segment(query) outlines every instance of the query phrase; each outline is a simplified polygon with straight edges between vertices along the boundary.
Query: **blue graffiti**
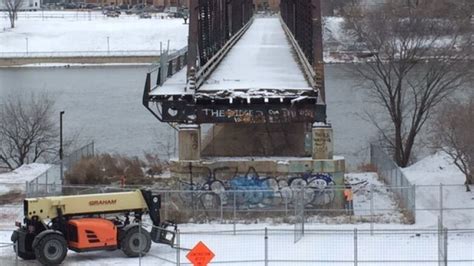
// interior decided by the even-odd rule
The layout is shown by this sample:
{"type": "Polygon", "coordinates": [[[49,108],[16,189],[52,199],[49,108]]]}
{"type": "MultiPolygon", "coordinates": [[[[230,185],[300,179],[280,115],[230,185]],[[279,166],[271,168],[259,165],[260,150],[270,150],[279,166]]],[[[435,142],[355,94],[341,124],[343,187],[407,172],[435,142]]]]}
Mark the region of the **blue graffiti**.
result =
{"type": "Polygon", "coordinates": [[[295,200],[294,190],[304,189],[304,197],[305,205],[322,206],[333,202],[335,198],[335,183],[331,175],[326,173],[307,173],[300,176],[287,178],[261,177],[252,166],[245,175],[239,175],[236,170],[233,177],[224,181],[216,178],[216,170],[229,170],[229,168],[219,168],[212,171],[208,169],[209,174],[202,183],[197,183],[187,184],[183,187],[192,187],[193,193],[191,194],[187,193],[186,201],[191,200],[190,196],[200,199],[202,205],[210,209],[218,207],[220,205],[228,205],[235,204],[237,208],[263,208],[283,204],[293,204],[295,200]]]}
{"type": "Polygon", "coordinates": [[[263,200],[267,199],[267,201],[272,198],[274,193],[267,179],[261,179],[257,177],[250,177],[247,175],[243,176],[236,176],[230,180],[230,189],[236,193],[237,200],[240,206],[242,204],[250,205],[265,204],[263,200]]]}

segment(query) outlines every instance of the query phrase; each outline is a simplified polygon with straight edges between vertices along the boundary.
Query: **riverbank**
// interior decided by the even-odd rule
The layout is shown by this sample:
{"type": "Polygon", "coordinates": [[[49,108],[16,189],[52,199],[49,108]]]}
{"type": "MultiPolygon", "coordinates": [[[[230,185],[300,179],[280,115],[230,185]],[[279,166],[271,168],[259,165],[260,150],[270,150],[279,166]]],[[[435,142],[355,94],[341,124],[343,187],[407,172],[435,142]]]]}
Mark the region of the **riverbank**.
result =
{"type": "Polygon", "coordinates": [[[109,56],[103,55],[105,56],[85,56],[53,57],[24,57],[0,58],[0,67],[38,67],[70,66],[78,65],[89,66],[108,66],[116,64],[123,65],[148,65],[159,60],[160,57],[156,55],[130,56],[125,56],[113,55],[109,56]]]}

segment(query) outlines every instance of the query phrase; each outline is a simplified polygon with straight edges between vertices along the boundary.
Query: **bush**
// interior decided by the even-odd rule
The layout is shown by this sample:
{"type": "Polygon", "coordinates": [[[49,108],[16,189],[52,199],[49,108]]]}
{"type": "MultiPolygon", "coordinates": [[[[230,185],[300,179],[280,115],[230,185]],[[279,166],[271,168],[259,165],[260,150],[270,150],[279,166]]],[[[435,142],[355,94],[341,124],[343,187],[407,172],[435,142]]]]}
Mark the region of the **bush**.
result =
{"type": "Polygon", "coordinates": [[[65,175],[66,183],[74,185],[86,185],[109,184],[116,182],[121,182],[125,177],[125,185],[138,185],[151,184],[153,179],[144,173],[144,169],[153,169],[153,173],[161,173],[162,167],[160,162],[157,156],[147,155],[147,163],[136,157],[129,157],[118,155],[102,154],[96,156],[82,159],[71,169],[65,175]],[[148,159],[148,157],[155,159],[153,160],[148,159]]]}

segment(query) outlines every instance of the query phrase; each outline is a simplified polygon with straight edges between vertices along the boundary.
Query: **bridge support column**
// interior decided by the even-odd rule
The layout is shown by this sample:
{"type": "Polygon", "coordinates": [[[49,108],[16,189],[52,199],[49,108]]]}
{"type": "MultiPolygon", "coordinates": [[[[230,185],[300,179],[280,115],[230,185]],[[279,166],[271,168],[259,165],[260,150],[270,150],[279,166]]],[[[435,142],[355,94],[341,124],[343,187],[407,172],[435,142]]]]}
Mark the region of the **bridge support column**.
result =
{"type": "Polygon", "coordinates": [[[179,125],[179,161],[201,160],[201,146],[200,125],[179,125]]]}
{"type": "Polygon", "coordinates": [[[334,152],[333,131],[331,124],[318,123],[314,123],[312,130],[313,145],[312,156],[314,160],[332,160],[334,156],[334,152]]]}

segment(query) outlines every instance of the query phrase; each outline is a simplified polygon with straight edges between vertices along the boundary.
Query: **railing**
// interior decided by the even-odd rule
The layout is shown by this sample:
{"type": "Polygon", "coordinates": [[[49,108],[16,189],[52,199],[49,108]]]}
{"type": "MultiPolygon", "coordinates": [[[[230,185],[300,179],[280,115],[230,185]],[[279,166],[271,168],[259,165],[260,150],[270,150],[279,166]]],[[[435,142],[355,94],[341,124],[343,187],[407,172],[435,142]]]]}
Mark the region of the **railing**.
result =
{"type": "MultiPolygon", "coordinates": [[[[127,259],[127,265],[189,265],[185,256],[197,242],[202,241],[211,248],[216,255],[214,263],[249,265],[313,265],[317,263],[324,265],[392,264],[401,265],[473,265],[472,244],[474,240],[474,231],[468,224],[465,228],[459,224],[474,217],[474,208],[470,206],[457,206],[455,199],[445,201],[439,206],[437,196],[429,197],[435,206],[418,204],[417,214],[424,213],[426,218],[433,216],[432,224],[406,225],[405,211],[395,204],[395,191],[413,189],[361,184],[354,184],[354,214],[341,207],[340,194],[343,188],[334,187],[325,189],[306,187],[293,188],[287,187],[271,190],[243,190],[229,191],[215,185],[210,189],[161,190],[161,185],[150,185],[122,187],[115,185],[66,186],[40,183],[38,190],[43,191],[42,187],[49,187],[50,195],[58,195],[52,191],[60,191],[62,195],[70,195],[127,191],[146,187],[162,195],[162,219],[186,224],[177,235],[175,248],[162,252],[151,251],[139,259],[127,259]],[[452,218],[449,224],[457,226],[449,230],[444,227],[441,216],[437,223],[438,206],[446,215],[445,222],[452,218]],[[345,224],[336,229],[334,224],[345,224]]],[[[21,197],[15,204],[1,205],[3,215],[12,219],[21,219],[22,214],[21,197]]],[[[442,195],[451,195],[465,189],[464,185],[452,186],[441,186],[442,195]]],[[[416,186],[419,195],[425,195],[429,192],[438,195],[437,186],[416,186]]],[[[0,252],[0,261],[15,261],[11,246],[4,253],[0,252]]],[[[97,263],[107,265],[110,256],[96,256],[97,263]]],[[[68,263],[74,264],[79,257],[67,256],[68,263]]],[[[10,190],[14,190],[14,186],[10,184],[10,190]]]]}
{"type": "MultiPolygon", "coordinates": [[[[160,56],[161,52],[160,50],[111,50],[109,51],[106,50],[102,51],[69,51],[47,52],[12,52],[0,52],[0,58],[32,58],[39,57],[43,58],[52,57],[97,57],[120,56],[126,57],[149,56],[160,56]]],[[[173,53],[180,51],[178,50],[169,50],[173,53]]]]}
{"type": "Polygon", "coordinates": [[[400,204],[402,208],[407,210],[415,219],[416,215],[415,211],[416,209],[416,188],[407,178],[403,172],[387,153],[385,153],[383,149],[377,145],[371,144],[370,149],[370,161],[372,165],[376,167],[379,175],[389,186],[394,187],[393,192],[398,196],[400,204]],[[398,189],[403,187],[404,188],[412,188],[410,189],[398,189]]]}

